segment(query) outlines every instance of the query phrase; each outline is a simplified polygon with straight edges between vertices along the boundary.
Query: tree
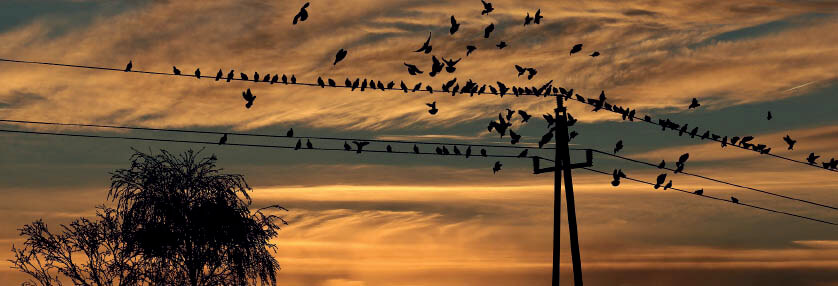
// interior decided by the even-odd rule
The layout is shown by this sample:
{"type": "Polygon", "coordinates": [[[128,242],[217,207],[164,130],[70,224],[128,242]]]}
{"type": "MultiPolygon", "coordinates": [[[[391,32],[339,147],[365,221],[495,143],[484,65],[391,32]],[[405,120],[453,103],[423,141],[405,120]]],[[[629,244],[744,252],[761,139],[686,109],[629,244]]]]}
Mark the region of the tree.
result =
{"type": "Polygon", "coordinates": [[[248,209],[252,202],[248,193],[251,189],[241,174],[222,174],[215,164],[216,157],[198,158],[200,152],[188,151],[176,156],[164,150],[159,154],[146,154],[135,150],[131,158],[131,168],[113,171],[108,198],[117,204],[115,208],[99,207],[96,221],[80,218],[64,228],[61,234],[52,234],[41,219],[20,229],[22,236],[27,237],[23,249],[14,249],[13,267],[33,277],[29,283],[43,285],[61,285],[62,278],[78,285],[241,285],[276,284],[276,273],[279,269],[278,261],[271,255],[277,248],[270,242],[280,228],[278,222],[288,224],[276,215],[265,214],[265,210],[287,210],[275,204],[252,212],[248,209]]]}

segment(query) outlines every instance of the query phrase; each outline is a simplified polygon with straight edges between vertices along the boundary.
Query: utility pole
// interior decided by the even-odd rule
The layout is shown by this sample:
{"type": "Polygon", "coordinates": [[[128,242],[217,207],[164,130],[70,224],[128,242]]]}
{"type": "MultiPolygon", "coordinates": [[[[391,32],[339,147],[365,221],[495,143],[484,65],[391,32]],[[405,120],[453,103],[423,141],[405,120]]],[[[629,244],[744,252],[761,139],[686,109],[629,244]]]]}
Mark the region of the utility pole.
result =
{"type": "MultiPolygon", "coordinates": [[[[562,173],[557,171],[561,162],[560,155],[558,148],[560,138],[558,125],[554,127],[555,132],[554,136],[556,143],[556,148],[554,151],[555,158],[554,179],[554,206],[553,210],[554,214],[553,239],[553,248],[552,259],[553,263],[552,268],[552,285],[559,285],[560,271],[559,267],[560,265],[560,237],[561,215],[561,183],[562,173]]],[[[561,95],[557,95],[556,123],[558,124],[559,118],[559,112],[563,113],[563,98],[561,95]]],[[[564,137],[567,137],[565,130],[564,137]]]]}
{"type": "MultiPolygon", "coordinates": [[[[576,214],[571,172],[573,167],[570,162],[569,139],[567,121],[567,113],[563,103],[564,97],[560,94],[556,96],[557,100],[555,140],[556,140],[556,148],[555,152],[556,162],[555,186],[554,192],[555,196],[554,219],[557,219],[555,213],[560,213],[560,186],[559,181],[563,176],[564,180],[568,217],[568,222],[574,282],[574,286],[583,286],[582,273],[576,218],[576,214]],[[563,174],[558,174],[560,169],[563,174]]],[[[556,228],[560,227],[560,221],[554,221],[554,236],[553,269],[554,277],[558,277],[558,273],[556,267],[558,263],[559,233],[556,228]]],[[[592,163],[589,157],[588,164],[592,163]]],[[[555,280],[553,285],[557,285],[555,280]]]]}

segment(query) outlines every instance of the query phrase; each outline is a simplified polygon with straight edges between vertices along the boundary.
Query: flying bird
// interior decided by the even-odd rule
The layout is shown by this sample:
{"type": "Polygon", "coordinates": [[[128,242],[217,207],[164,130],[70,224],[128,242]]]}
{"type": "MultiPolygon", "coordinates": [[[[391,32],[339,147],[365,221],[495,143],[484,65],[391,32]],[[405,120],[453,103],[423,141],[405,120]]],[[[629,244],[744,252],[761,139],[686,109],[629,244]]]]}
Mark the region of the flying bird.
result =
{"type": "Polygon", "coordinates": [[[426,40],[421,48],[414,51],[415,52],[425,52],[423,53],[428,54],[432,51],[432,47],[430,44],[432,32],[429,32],[429,36],[427,40],[426,40]]]}
{"type": "Polygon", "coordinates": [[[583,44],[577,44],[573,46],[570,52],[571,55],[578,52],[582,50],[582,48],[583,44]]]}
{"type": "Polygon", "coordinates": [[[616,143],[614,150],[614,154],[615,154],[621,150],[623,149],[623,142],[624,141],[620,140],[616,143]]]}
{"type": "Polygon", "coordinates": [[[131,60],[129,60],[129,62],[126,66],[125,70],[123,71],[127,72],[130,72],[133,66],[133,64],[131,60]]]}
{"type": "Polygon", "coordinates": [[[195,70],[194,74],[196,77],[196,78],[200,79],[201,77],[201,73],[199,68],[195,70]]]}
{"type": "Polygon", "coordinates": [[[527,68],[528,76],[527,75],[528,80],[530,80],[537,74],[537,70],[533,68],[527,68]]]}
{"type": "Polygon", "coordinates": [[[515,111],[510,109],[506,109],[507,113],[506,118],[507,121],[511,120],[512,117],[515,113],[515,111]]]}
{"type": "Polygon", "coordinates": [[[533,19],[530,15],[528,11],[527,13],[524,20],[524,26],[525,26],[529,25],[532,21],[533,19]]]}
{"type": "Polygon", "coordinates": [[[452,73],[456,70],[455,66],[462,58],[459,59],[455,61],[453,60],[446,60],[443,56],[442,59],[446,66],[446,68],[445,68],[448,73],[452,73]]]}
{"type": "Polygon", "coordinates": [[[815,160],[819,158],[821,156],[817,156],[813,153],[810,153],[808,157],[806,159],[810,165],[816,165],[815,160]]]}
{"type": "Polygon", "coordinates": [[[527,70],[527,69],[521,66],[516,64],[517,65],[514,65],[515,68],[518,73],[517,76],[519,77],[524,74],[527,70]]]}
{"type": "Polygon", "coordinates": [[[442,71],[442,70],[445,66],[445,64],[441,62],[434,56],[432,56],[432,62],[433,60],[432,66],[432,70],[433,71],[429,72],[429,76],[433,77],[437,74],[442,71]]]}
{"type": "Polygon", "coordinates": [[[465,55],[469,56],[473,51],[477,49],[476,47],[472,45],[468,45],[466,48],[467,50],[467,54],[465,55]]]}
{"type": "Polygon", "coordinates": [[[660,188],[663,183],[664,183],[666,179],[666,175],[665,173],[659,175],[656,180],[656,184],[654,186],[655,190],[656,189],[660,188]]]}
{"type": "Polygon", "coordinates": [[[539,148],[541,148],[552,140],[554,135],[552,131],[549,131],[543,135],[538,143],[539,144],[539,148]]]}
{"type": "Polygon", "coordinates": [[[438,110],[436,107],[436,103],[435,101],[431,103],[426,103],[427,106],[430,107],[430,110],[427,111],[432,115],[433,115],[437,114],[438,110]]]}
{"type": "Polygon", "coordinates": [[[521,118],[522,118],[522,122],[528,122],[528,121],[532,116],[528,114],[528,113],[523,110],[519,110],[517,111],[521,118]]]}
{"type": "Polygon", "coordinates": [[[483,5],[483,9],[481,13],[481,15],[487,15],[495,9],[492,7],[492,3],[487,2],[483,0],[481,0],[481,1],[483,5]]]}
{"type": "Polygon", "coordinates": [[[626,178],[626,176],[622,171],[621,169],[615,169],[612,175],[613,179],[611,183],[613,187],[619,186],[620,182],[620,178],[626,178]]]}
{"type": "Polygon", "coordinates": [[[308,2],[303,5],[298,13],[294,16],[292,24],[295,25],[299,22],[305,21],[308,17],[308,13],[306,9],[311,4],[308,2]]]}
{"type": "Polygon", "coordinates": [[[507,47],[507,45],[505,41],[501,41],[500,43],[496,45],[499,49],[503,49],[503,48],[507,47]]]}
{"type": "Polygon", "coordinates": [[[247,91],[242,93],[242,96],[246,103],[245,107],[248,109],[252,106],[255,99],[255,96],[252,94],[250,89],[249,88],[246,90],[247,91]]]}
{"type": "Polygon", "coordinates": [[[227,134],[224,134],[220,139],[218,143],[218,145],[222,145],[226,144],[226,143],[228,139],[227,134]]]}
{"type": "Polygon", "coordinates": [[[403,63],[407,68],[407,70],[410,75],[414,75],[421,74],[424,72],[414,65],[405,63],[403,63]]]}
{"type": "Polygon", "coordinates": [[[339,62],[343,60],[346,56],[347,55],[347,51],[346,50],[341,48],[336,54],[335,59],[333,65],[335,65],[339,62]]]}
{"type": "Polygon", "coordinates": [[[458,24],[454,16],[452,15],[450,19],[451,25],[450,29],[449,30],[450,34],[452,35],[457,32],[460,26],[459,22],[458,24]]]}
{"type": "Polygon", "coordinates": [[[788,145],[788,150],[793,150],[793,147],[797,141],[792,139],[789,135],[786,135],[783,139],[789,146],[788,145]]]}
{"type": "Polygon", "coordinates": [[[494,164],[493,169],[493,173],[496,173],[501,170],[502,165],[500,161],[496,161],[494,164]]]}
{"type": "Polygon", "coordinates": [[[697,102],[699,101],[695,98],[693,98],[691,103],[688,107],[688,109],[693,109],[698,107],[701,105],[697,102]]]}
{"type": "Polygon", "coordinates": [[[543,16],[541,16],[541,12],[540,9],[538,9],[534,16],[533,22],[536,24],[540,24],[541,23],[541,19],[543,19],[543,16]]]}
{"type": "Polygon", "coordinates": [[[520,140],[522,136],[518,134],[511,130],[510,129],[511,144],[517,144],[520,140]]]}
{"type": "Polygon", "coordinates": [[[600,55],[601,54],[597,51],[595,51],[591,54],[589,55],[592,57],[596,57],[600,55]]]}
{"type": "Polygon", "coordinates": [[[173,68],[173,74],[176,75],[181,75],[181,71],[177,68],[174,65],[173,68]]]}
{"type": "Polygon", "coordinates": [[[370,142],[360,141],[362,142],[356,141],[352,141],[352,143],[356,145],[356,153],[360,154],[362,151],[363,147],[369,144],[370,144],[370,142]]]}
{"type": "Polygon", "coordinates": [[[494,29],[494,25],[495,24],[491,23],[484,29],[484,38],[489,38],[490,36],[490,35],[494,29]]]}
{"type": "Polygon", "coordinates": [[[519,158],[523,158],[527,157],[528,149],[524,149],[517,157],[519,158]]]}

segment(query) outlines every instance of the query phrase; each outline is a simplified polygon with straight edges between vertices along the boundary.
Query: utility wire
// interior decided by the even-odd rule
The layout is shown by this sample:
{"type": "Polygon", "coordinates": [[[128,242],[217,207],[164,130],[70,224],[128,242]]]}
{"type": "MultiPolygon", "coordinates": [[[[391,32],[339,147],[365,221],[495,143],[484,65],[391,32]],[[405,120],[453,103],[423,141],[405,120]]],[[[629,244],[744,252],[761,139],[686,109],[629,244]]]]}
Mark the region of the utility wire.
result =
{"type": "MultiPolygon", "coordinates": [[[[169,129],[140,127],[93,124],[64,123],[52,122],[0,119],[0,122],[23,124],[52,125],[57,126],[67,126],[116,129],[133,130],[171,132],[222,135],[226,134],[240,136],[279,138],[287,138],[310,139],[340,141],[363,141],[383,143],[413,144],[432,145],[472,146],[475,147],[499,148],[518,149],[536,149],[531,147],[502,145],[480,144],[472,144],[450,143],[422,141],[388,140],[333,137],[303,136],[288,136],[268,134],[244,133],[231,132],[211,131],[190,130],[182,129],[169,129]]],[[[555,147],[551,148],[548,147],[539,149],[555,149],[555,147]]]]}
{"type": "MultiPolygon", "coordinates": [[[[160,72],[137,70],[124,71],[124,69],[104,67],[81,65],[67,64],[48,62],[22,60],[12,59],[0,58],[0,62],[4,62],[53,66],[73,68],[89,69],[105,71],[111,71],[135,73],[157,75],[186,77],[191,78],[196,78],[196,75],[183,73],[179,74],[160,72]]],[[[320,85],[316,83],[292,82],[283,83],[278,81],[277,84],[286,85],[293,85],[315,87],[321,87],[320,85]]],[[[230,80],[239,81],[270,84],[262,79],[250,79],[246,80],[241,78],[233,78],[230,80]]],[[[429,90],[421,88],[415,91],[420,92],[435,93],[433,92],[447,94],[452,92],[434,89],[429,90]]],[[[342,88],[351,89],[353,88],[338,84],[331,86],[327,84],[322,87],[326,88],[342,88]]],[[[480,93],[475,94],[501,95],[500,92],[492,92],[488,90],[480,93]]],[[[404,91],[399,87],[389,88],[385,87],[384,90],[391,91],[404,91]]],[[[200,79],[215,79],[215,77],[209,74],[200,76],[200,79]]],[[[382,90],[373,86],[366,89],[374,90],[382,90]]],[[[226,74],[218,81],[226,81],[226,74]]],[[[469,94],[469,92],[458,92],[456,93],[469,94]]],[[[514,95],[511,93],[504,93],[507,95],[514,95]]],[[[412,88],[408,88],[408,91],[412,91],[412,88]]],[[[521,95],[532,95],[530,94],[518,94],[521,95]]],[[[548,96],[555,96],[554,93],[548,96]]]]}
{"type": "MultiPolygon", "coordinates": [[[[838,225],[836,223],[810,217],[787,212],[758,206],[741,202],[735,203],[731,200],[721,198],[707,195],[699,195],[692,192],[677,188],[671,186],[670,189],[684,193],[694,195],[699,197],[732,203],[743,206],[752,208],[795,217],[808,220],[827,224],[832,225],[838,225]]],[[[606,175],[611,176],[612,174],[607,172],[585,167],[581,168],[583,169],[592,172],[606,175]]],[[[630,177],[623,177],[626,179],[640,183],[654,186],[655,184],[650,182],[632,178],[630,177]]]]}
{"type": "MultiPolygon", "coordinates": [[[[687,175],[735,187],[745,189],[762,193],[773,196],[817,206],[834,210],[838,210],[838,208],[836,207],[819,203],[802,199],[792,197],[780,194],[762,190],[751,187],[745,186],[708,177],[702,175],[682,171],[681,174],[687,175]]],[[[576,150],[590,150],[596,153],[605,155],[636,163],[650,166],[657,167],[657,164],[634,159],[594,149],[573,149],[576,150]]],[[[664,167],[664,169],[675,172],[675,169],[664,167]]]]}
{"type": "MultiPolygon", "coordinates": [[[[201,141],[193,140],[166,139],[138,137],[97,135],[68,133],[48,132],[32,131],[16,130],[0,129],[0,132],[11,133],[31,134],[36,135],[47,135],[77,137],[103,139],[115,139],[159,142],[182,143],[213,145],[219,145],[218,142],[201,141]]],[[[436,153],[426,152],[396,151],[389,152],[385,150],[368,150],[364,149],[361,153],[380,153],[403,154],[424,155],[451,156],[466,157],[463,155],[450,154],[448,155],[441,155],[436,153]]],[[[294,146],[258,144],[232,143],[229,142],[221,145],[248,147],[275,148],[278,149],[298,149],[294,146]]],[[[537,156],[532,156],[520,157],[517,155],[487,155],[485,157],[494,158],[530,159],[534,157],[550,161],[554,161],[537,156]]],[[[335,151],[350,152],[356,152],[356,150],[346,150],[342,148],[322,148],[318,147],[310,148],[302,147],[297,150],[335,151]]],[[[470,156],[476,158],[480,158],[485,156],[476,153],[470,156]]]]}

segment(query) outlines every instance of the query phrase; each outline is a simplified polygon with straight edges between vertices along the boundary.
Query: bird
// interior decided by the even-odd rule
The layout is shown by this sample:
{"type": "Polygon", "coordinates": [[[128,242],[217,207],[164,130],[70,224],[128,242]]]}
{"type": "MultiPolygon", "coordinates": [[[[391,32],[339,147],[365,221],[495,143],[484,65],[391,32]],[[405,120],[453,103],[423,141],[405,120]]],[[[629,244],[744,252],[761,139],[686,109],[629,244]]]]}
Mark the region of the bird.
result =
{"type": "Polygon", "coordinates": [[[685,153],[681,155],[678,160],[677,163],[681,163],[682,164],[686,162],[689,158],[689,153],[685,153]]]}
{"type": "Polygon", "coordinates": [[[421,48],[414,51],[415,52],[425,52],[423,53],[428,54],[432,51],[432,47],[430,44],[432,32],[429,32],[429,36],[427,40],[426,40],[421,48]]]}
{"type": "Polygon", "coordinates": [[[483,9],[481,13],[481,15],[487,15],[495,9],[492,7],[492,3],[487,2],[483,0],[481,0],[481,1],[483,5],[483,9]]]}
{"type": "Polygon", "coordinates": [[[336,87],[336,83],[333,79],[329,78],[328,81],[328,85],[331,87],[336,87]]]}
{"type": "Polygon", "coordinates": [[[420,83],[417,83],[412,90],[412,92],[416,92],[416,91],[420,90],[420,89],[422,85],[421,81],[420,83]]]}
{"type": "Polygon", "coordinates": [[[507,47],[507,45],[505,41],[501,41],[500,43],[496,45],[499,49],[503,49],[503,48],[507,47]]]}
{"type": "Polygon", "coordinates": [[[414,145],[413,148],[414,153],[418,154],[420,153],[419,149],[417,145],[414,145]]]}
{"type": "Polygon", "coordinates": [[[453,147],[453,151],[455,155],[462,155],[461,151],[458,149],[456,145],[454,146],[453,147]]]}
{"type": "Polygon", "coordinates": [[[465,55],[469,56],[473,51],[477,49],[476,47],[472,45],[468,45],[466,48],[467,50],[467,54],[465,55]]]}
{"type": "Polygon", "coordinates": [[[322,78],[323,77],[318,77],[317,82],[318,86],[322,87],[320,88],[325,88],[325,83],[322,78]]]}
{"type": "Polygon", "coordinates": [[[403,91],[404,93],[408,93],[408,88],[402,80],[400,83],[400,87],[403,91]]]}
{"type": "Polygon", "coordinates": [[[452,35],[457,32],[460,26],[460,24],[456,22],[456,20],[454,16],[452,15],[450,18],[451,26],[449,30],[450,34],[452,35]]]}
{"type": "Polygon", "coordinates": [[[446,68],[445,68],[448,73],[452,73],[456,70],[455,66],[462,58],[459,59],[455,61],[453,60],[446,60],[443,56],[442,59],[446,66],[446,68]]]}
{"type": "Polygon", "coordinates": [[[517,77],[518,76],[519,77],[524,74],[527,70],[527,69],[521,66],[516,64],[517,65],[514,65],[515,68],[518,73],[517,77]]]}
{"type": "Polygon", "coordinates": [[[697,102],[699,101],[695,98],[693,98],[691,103],[688,107],[688,109],[693,109],[698,107],[701,105],[697,102]]]}
{"type": "Polygon", "coordinates": [[[511,144],[517,144],[520,140],[522,136],[518,134],[511,130],[510,129],[511,144]]]}
{"type": "Polygon", "coordinates": [[[616,143],[614,150],[614,154],[615,154],[621,150],[622,150],[623,146],[623,142],[624,141],[620,140],[616,143]]]}
{"type": "Polygon", "coordinates": [[[291,82],[292,84],[296,84],[297,81],[295,75],[292,74],[291,78],[291,82]]]}
{"type": "Polygon", "coordinates": [[[387,145],[386,148],[386,152],[392,152],[393,150],[391,146],[392,145],[387,145]]]}
{"type": "Polygon", "coordinates": [[[552,115],[553,114],[544,114],[543,117],[547,123],[547,128],[550,128],[556,121],[552,115]]]}
{"type": "Polygon", "coordinates": [[[481,148],[481,151],[480,152],[482,157],[487,157],[487,152],[486,150],[481,148]]]}
{"type": "Polygon", "coordinates": [[[570,52],[571,55],[578,52],[582,50],[582,48],[583,44],[577,44],[573,46],[570,52]]]}
{"type": "Polygon", "coordinates": [[[270,82],[271,79],[270,74],[266,74],[263,79],[262,81],[265,82],[270,82]]]}
{"type": "Polygon", "coordinates": [[[241,74],[240,72],[241,79],[245,81],[249,80],[249,77],[247,76],[248,75],[242,72],[241,74]]]}
{"type": "Polygon", "coordinates": [[[730,199],[731,197],[731,202],[737,204],[739,204],[740,203],[738,199],[734,197],[731,196],[730,199]]]}
{"type": "Polygon", "coordinates": [[[370,144],[370,142],[362,141],[352,141],[352,143],[356,145],[356,153],[360,154],[362,151],[363,147],[369,144],[370,144]]]}
{"type": "Polygon", "coordinates": [[[181,71],[177,68],[174,65],[173,68],[173,74],[176,75],[181,75],[181,71]]]}
{"type": "Polygon", "coordinates": [[[693,192],[694,194],[702,196],[703,194],[703,189],[698,189],[700,190],[697,190],[693,192]]]}
{"type": "Polygon", "coordinates": [[[438,110],[436,107],[436,103],[435,101],[431,103],[426,103],[427,106],[431,108],[431,109],[427,111],[432,115],[433,115],[437,114],[438,110]]]}
{"type": "Polygon", "coordinates": [[[789,146],[788,145],[788,150],[793,150],[793,147],[797,141],[796,140],[792,140],[790,136],[788,135],[786,135],[783,139],[789,146]]]}
{"type": "Polygon", "coordinates": [[[534,16],[533,22],[535,23],[533,24],[539,24],[541,23],[541,19],[543,19],[543,16],[541,16],[541,12],[540,9],[538,9],[534,16]]]}
{"type": "Polygon", "coordinates": [[[301,139],[298,139],[294,148],[294,150],[298,150],[301,149],[302,145],[301,139]]]}
{"type": "Polygon", "coordinates": [[[223,134],[223,135],[220,139],[218,143],[218,145],[222,145],[226,144],[226,143],[228,139],[227,134],[223,134]]]}
{"type": "Polygon", "coordinates": [[[234,75],[234,70],[232,70],[227,74],[226,81],[226,82],[230,82],[233,79],[234,75]]]}
{"type": "Polygon", "coordinates": [[[519,110],[517,111],[521,118],[522,118],[522,122],[528,122],[528,121],[532,116],[528,114],[528,113],[523,110],[519,110]]]}
{"type": "Polygon", "coordinates": [[[345,151],[351,151],[351,147],[348,143],[348,142],[345,141],[343,146],[345,151]]]}
{"type": "Polygon", "coordinates": [[[195,70],[194,74],[196,77],[196,78],[200,79],[201,77],[201,73],[199,68],[195,70]]]}
{"type": "Polygon", "coordinates": [[[221,69],[220,68],[215,78],[216,81],[218,81],[223,77],[223,73],[221,69]]]}
{"type": "Polygon", "coordinates": [[[525,26],[529,25],[532,21],[533,19],[530,15],[528,11],[525,17],[523,26],[524,25],[525,26]]]}
{"type": "Polygon", "coordinates": [[[313,149],[313,145],[309,139],[307,139],[306,146],[307,149],[313,149]]]}
{"type": "Polygon", "coordinates": [[[666,173],[658,175],[658,176],[656,180],[656,184],[654,186],[655,189],[661,188],[659,187],[665,182],[666,178],[666,173]]]}
{"type": "Polygon", "coordinates": [[[471,146],[468,146],[465,152],[465,157],[468,158],[471,156],[472,151],[471,146]]]}
{"type": "Polygon", "coordinates": [[[493,174],[496,173],[501,170],[502,165],[500,161],[496,161],[494,164],[493,169],[493,174]]]}
{"type": "Polygon", "coordinates": [[[666,190],[672,187],[673,182],[672,181],[671,179],[664,187],[664,190],[666,190]]]}
{"type": "Polygon", "coordinates": [[[298,13],[294,16],[292,24],[295,25],[299,22],[305,21],[308,17],[308,13],[306,9],[311,4],[308,2],[303,5],[298,13]]]}
{"type": "Polygon", "coordinates": [[[533,68],[527,68],[528,76],[527,75],[528,80],[530,80],[537,74],[537,70],[533,68]]]}
{"type": "Polygon", "coordinates": [[[287,85],[288,81],[288,79],[286,75],[284,74],[283,74],[281,79],[282,83],[287,85]]]}
{"type": "Polygon", "coordinates": [[[813,153],[810,153],[808,157],[806,159],[810,165],[816,165],[815,160],[819,158],[821,156],[817,156],[813,153]]]}
{"type": "Polygon", "coordinates": [[[626,176],[622,171],[621,169],[615,169],[613,172],[612,176],[613,178],[612,183],[611,181],[612,186],[619,186],[620,182],[620,178],[625,178],[626,176]]]}
{"type": "Polygon", "coordinates": [[[246,102],[246,103],[245,107],[248,109],[252,106],[255,99],[255,96],[252,94],[250,89],[248,87],[247,91],[242,93],[243,98],[246,102]]]}
{"type": "Polygon", "coordinates": [[[573,139],[580,134],[576,131],[572,131],[569,133],[568,140],[569,141],[573,139]]]}
{"type": "Polygon", "coordinates": [[[510,109],[506,109],[507,113],[506,118],[507,121],[511,120],[512,117],[515,113],[515,111],[510,109]]]}
{"type": "Polygon", "coordinates": [[[133,66],[133,64],[131,60],[129,60],[129,62],[126,66],[125,70],[123,71],[127,72],[130,72],[133,66]]]}
{"type": "Polygon", "coordinates": [[[600,55],[601,54],[597,51],[595,51],[591,54],[589,55],[592,57],[596,57],[600,55]]]}
{"type": "Polygon", "coordinates": [[[433,60],[432,66],[432,70],[433,71],[429,72],[429,76],[433,77],[437,74],[442,71],[442,70],[445,66],[445,64],[441,62],[434,56],[432,56],[432,62],[433,60]]]}
{"type": "Polygon", "coordinates": [[[484,38],[489,38],[490,36],[490,35],[494,29],[494,25],[495,24],[491,23],[484,29],[484,38]]]}
{"type": "Polygon", "coordinates": [[[539,147],[540,148],[541,148],[552,140],[554,135],[552,131],[549,131],[543,135],[538,143],[539,147]]]}
{"type": "Polygon", "coordinates": [[[665,164],[665,160],[662,160],[657,166],[657,168],[661,169],[665,168],[666,162],[665,164]]]}
{"type": "Polygon", "coordinates": [[[528,149],[524,149],[517,157],[519,158],[523,158],[527,157],[528,149]]]}
{"type": "Polygon", "coordinates": [[[341,48],[336,54],[335,59],[333,63],[333,65],[335,65],[339,62],[343,60],[346,56],[347,55],[347,51],[345,49],[341,48]]]}
{"type": "Polygon", "coordinates": [[[292,137],[294,136],[294,132],[293,128],[290,128],[286,133],[286,137],[292,137]]]}
{"type": "Polygon", "coordinates": [[[773,117],[772,118],[772,114],[769,110],[767,113],[767,120],[771,120],[773,117]]]}
{"type": "Polygon", "coordinates": [[[258,72],[254,72],[254,76],[253,78],[254,82],[258,82],[259,80],[259,74],[258,72]]]}

